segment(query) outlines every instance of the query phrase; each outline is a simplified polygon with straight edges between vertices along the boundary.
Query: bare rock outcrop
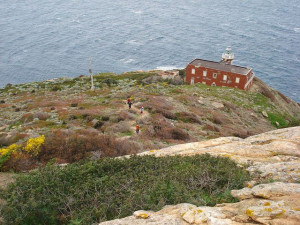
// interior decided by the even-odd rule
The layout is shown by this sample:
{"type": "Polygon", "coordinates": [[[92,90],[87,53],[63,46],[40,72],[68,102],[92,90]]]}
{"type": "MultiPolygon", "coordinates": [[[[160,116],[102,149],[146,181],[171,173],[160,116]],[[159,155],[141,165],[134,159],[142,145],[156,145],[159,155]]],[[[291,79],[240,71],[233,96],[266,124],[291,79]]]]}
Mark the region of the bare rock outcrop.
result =
{"type": "Polygon", "coordinates": [[[180,225],[189,224],[228,225],[251,224],[259,224],[282,225],[288,224],[293,225],[299,224],[300,218],[300,213],[299,209],[300,201],[300,184],[294,184],[278,182],[276,183],[270,183],[256,186],[248,190],[232,191],[233,196],[243,199],[246,191],[246,194],[248,198],[237,203],[229,203],[219,204],[214,207],[210,207],[202,206],[198,207],[191,204],[180,204],[173,206],[166,206],[161,210],[157,212],[147,211],[137,211],[132,216],[121,219],[101,223],[101,225],[124,225],[137,224],[141,225],[164,224],[169,224],[180,225]]]}
{"type": "Polygon", "coordinates": [[[161,225],[165,224],[180,225],[196,224],[219,225],[260,224],[281,225],[293,225],[300,224],[300,127],[296,127],[271,131],[243,139],[235,137],[225,137],[201,142],[197,142],[173,146],[166,148],[141,153],[140,155],[153,155],[160,157],[171,155],[179,155],[184,156],[202,154],[208,153],[212,155],[228,157],[240,164],[246,166],[247,170],[255,175],[254,177],[264,180],[269,179],[278,180],[278,182],[255,185],[256,180],[248,182],[248,186],[240,190],[232,190],[231,194],[240,201],[236,203],[229,203],[219,204],[214,207],[198,206],[186,203],[170,206],[166,206],[161,210],[157,212],[147,211],[137,211],[131,216],[121,219],[114,220],[101,223],[101,225],[128,225],[132,224],[143,225],[161,225]]]}
{"type": "Polygon", "coordinates": [[[291,128],[288,128],[270,131],[265,133],[253,136],[243,139],[236,137],[223,137],[206,141],[177,145],[166,148],[141,153],[140,155],[154,155],[160,157],[170,155],[179,155],[184,156],[202,154],[208,153],[212,155],[219,156],[228,157],[242,165],[247,165],[247,170],[252,173],[256,173],[260,178],[278,180],[286,182],[300,182],[300,173],[299,169],[300,161],[300,127],[295,127],[291,128]]]}

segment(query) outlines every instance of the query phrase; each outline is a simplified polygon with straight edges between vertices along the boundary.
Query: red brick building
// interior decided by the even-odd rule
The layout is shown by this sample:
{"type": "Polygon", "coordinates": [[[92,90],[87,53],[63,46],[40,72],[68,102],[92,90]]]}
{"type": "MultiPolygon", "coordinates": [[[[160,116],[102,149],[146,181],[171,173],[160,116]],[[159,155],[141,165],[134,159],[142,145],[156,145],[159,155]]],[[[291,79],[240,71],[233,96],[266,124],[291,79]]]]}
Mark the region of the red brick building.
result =
{"type": "Polygon", "coordinates": [[[249,90],[253,83],[254,74],[251,68],[244,67],[232,65],[232,60],[233,62],[234,56],[231,52],[231,48],[227,46],[226,52],[222,54],[222,59],[220,62],[208,61],[209,60],[196,59],[189,63],[186,68],[186,72],[185,81],[190,84],[198,83],[202,83],[211,86],[216,86],[231,87],[238,88],[244,90],[249,90]]]}

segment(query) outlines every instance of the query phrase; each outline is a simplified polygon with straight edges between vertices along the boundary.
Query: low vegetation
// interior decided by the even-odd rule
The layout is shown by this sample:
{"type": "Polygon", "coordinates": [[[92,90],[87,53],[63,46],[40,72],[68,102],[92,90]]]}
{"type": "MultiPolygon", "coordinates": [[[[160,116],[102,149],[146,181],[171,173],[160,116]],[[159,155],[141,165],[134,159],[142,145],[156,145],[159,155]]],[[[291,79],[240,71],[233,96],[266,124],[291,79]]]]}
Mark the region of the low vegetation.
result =
{"type": "Polygon", "coordinates": [[[22,225],[47,224],[90,224],[127,216],[140,209],[149,210],[160,210],[164,205],[186,202],[198,205],[207,205],[212,206],[218,203],[236,201],[230,194],[230,190],[241,188],[244,182],[249,179],[249,175],[244,169],[237,166],[234,162],[227,158],[214,157],[207,155],[184,157],[177,156],[158,158],[151,156],[140,157],[136,156],[126,159],[116,159],[106,158],[95,161],[84,161],[68,165],[63,167],[55,165],[48,165],[42,169],[22,175],[4,191],[1,191],[1,198],[5,199],[7,203],[1,210],[6,224],[22,225]]]}
{"type": "Polygon", "coordinates": [[[127,140],[117,140],[114,136],[105,135],[85,130],[81,130],[77,132],[68,132],[60,130],[56,130],[51,133],[34,138],[30,138],[23,144],[18,145],[14,144],[0,149],[0,171],[8,171],[13,170],[17,172],[30,170],[47,164],[49,161],[54,160],[60,163],[72,163],[87,158],[92,158],[115,157],[123,155],[133,154],[138,152],[139,148],[137,144],[127,140]]]}
{"type": "Polygon", "coordinates": [[[24,151],[19,150],[5,156],[0,154],[0,170],[5,171],[11,170],[20,171],[33,169],[44,165],[52,159],[60,163],[72,163],[85,158],[112,157],[166,147],[171,145],[204,140],[227,136],[235,136],[243,138],[274,129],[300,125],[300,109],[299,105],[283,95],[273,90],[258,79],[255,79],[253,89],[248,92],[237,89],[221,87],[212,87],[199,83],[192,85],[185,84],[183,78],[184,70],[179,70],[180,75],[173,79],[163,80],[158,71],[147,71],[127,72],[122,74],[106,73],[101,73],[94,75],[95,91],[91,90],[90,77],[82,75],[76,78],[60,78],[47,81],[16,85],[8,85],[0,91],[0,147],[5,149],[14,144],[24,146],[28,139],[44,135],[45,141],[38,154],[33,156],[24,151]],[[129,110],[126,101],[130,97],[134,103],[129,110]],[[138,136],[135,132],[135,127],[138,123],[141,129],[138,136]],[[143,106],[145,110],[143,115],[138,109],[143,106]]]}

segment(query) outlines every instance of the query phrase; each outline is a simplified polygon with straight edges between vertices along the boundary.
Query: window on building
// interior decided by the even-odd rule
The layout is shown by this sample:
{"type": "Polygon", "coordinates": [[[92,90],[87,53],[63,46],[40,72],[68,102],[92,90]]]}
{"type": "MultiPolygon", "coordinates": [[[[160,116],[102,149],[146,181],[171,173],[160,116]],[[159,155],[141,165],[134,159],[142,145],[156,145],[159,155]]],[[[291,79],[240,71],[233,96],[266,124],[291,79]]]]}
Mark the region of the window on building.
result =
{"type": "Polygon", "coordinates": [[[206,82],[203,82],[201,83],[206,84],[206,82]]]}
{"type": "Polygon", "coordinates": [[[239,83],[240,82],[240,78],[238,76],[235,81],[235,83],[239,83]]]}
{"type": "Polygon", "coordinates": [[[207,71],[203,71],[203,76],[206,77],[207,75],[207,71]]]}
{"type": "Polygon", "coordinates": [[[195,69],[192,69],[191,73],[194,74],[195,74],[195,69]]]}
{"type": "Polygon", "coordinates": [[[226,81],[227,79],[227,75],[223,75],[223,80],[226,81]]]}
{"type": "Polygon", "coordinates": [[[213,78],[217,79],[215,78],[217,78],[217,73],[213,73],[213,78]]]}
{"type": "Polygon", "coordinates": [[[198,79],[201,77],[197,76],[197,80],[198,79]]]}
{"type": "Polygon", "coordinates": [[[216,86],[215,82],[213,82],[211,86],[216,86]]]}

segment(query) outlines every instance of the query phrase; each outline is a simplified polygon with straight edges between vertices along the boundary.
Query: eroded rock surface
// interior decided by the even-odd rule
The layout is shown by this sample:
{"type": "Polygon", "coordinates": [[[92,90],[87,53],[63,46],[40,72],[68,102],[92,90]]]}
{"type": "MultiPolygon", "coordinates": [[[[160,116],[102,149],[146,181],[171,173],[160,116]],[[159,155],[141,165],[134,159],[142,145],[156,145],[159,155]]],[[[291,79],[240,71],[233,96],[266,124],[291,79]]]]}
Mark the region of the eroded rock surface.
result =
{"type": "Polygon", "coordinates": [[[212,155],[216,155],[231,158],[241,165],[245,165],[248,171],[254,174],[256,179],[269,179],[278,180],[278,182],[255,185],[256,180],[248,182],[248,186],[240,190],[234,190],[230,193],[241,201],[240,202],[219,204],[214,207],[209,207],[197,206],[185,203],[171,206],[166,206],[161,210],[157,212],[147,211],[137,211],[131,216],[121,219],[101,223],[101,225],[125,225],[136,224],[140,225],[169,224],[177,225],[196,224],[230,225],[249,224],[292,225],[300,224],[300,127],[290,128],[272,131],[244,139],[233,137],[225,137],[207,141],[184,144],[142,153],[139,155],[154,155],[158,157],[169,155],[180,155],[184,156],[202,154],[208,153],[212,155]]]}
{"type": "MultiPolygon", "coordinates": [[[[121,225],[138,224],[142,225],[155,224],[172,224],[176,225],[187,224],[231,225],[246,224],[269,224],[274,225],[295,224],[299,224],[300,218],[300,213],[299,209],[300,201],[300,184],[294,184],[279,182],[276,183],[262,184],[249,189],[246,194],[247,198],[237,203],[229,203],[219,204],[214,207],[210,207],[202,206],[198,207],[191,204],[181,204],[173,206],[166,206],[161,210],[157,212],[147,211],[138,211],[132,216],[122,219],[104,222],[100,225],[121,225]]],[[[245,189],[232,191],[233,196],[244,199],[245,189]]]]}
{"type": "Polygon", "coordinates": [[[202,154],[208,153],[212,155],[219,156],[228,157],[242,165],[247,165],[247,170],[252,173],[257,173],[261,178],[265,178],[287,182],[300,182],[300,172],[299,168],[300,162],[300,127],[292,127],[294,128],[289,128],[271,131],[243,139],[236,137],[224,137],[206,141],[183,144],[157,150],[144,152],[139,155],[153,155],[157,156],[176,155],[180,155],[184,156],[202,154]]]}

